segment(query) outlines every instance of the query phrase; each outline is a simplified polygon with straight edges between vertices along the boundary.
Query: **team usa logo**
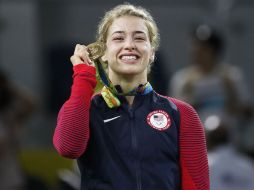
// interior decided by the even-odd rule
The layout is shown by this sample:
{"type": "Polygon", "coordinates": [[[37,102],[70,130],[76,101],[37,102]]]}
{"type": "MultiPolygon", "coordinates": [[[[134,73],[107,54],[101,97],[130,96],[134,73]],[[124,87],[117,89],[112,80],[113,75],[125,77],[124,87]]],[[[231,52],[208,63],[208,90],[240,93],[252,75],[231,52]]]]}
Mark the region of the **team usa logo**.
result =
{"type": "Polygon", "coordinates": [[[162,131],[168,129],[171,125],[171,120],[169,116],[165,111],[161,110],[155,110],[157,111],[150,112],[147,117],[147,122],[152,128],[162,131]]]}

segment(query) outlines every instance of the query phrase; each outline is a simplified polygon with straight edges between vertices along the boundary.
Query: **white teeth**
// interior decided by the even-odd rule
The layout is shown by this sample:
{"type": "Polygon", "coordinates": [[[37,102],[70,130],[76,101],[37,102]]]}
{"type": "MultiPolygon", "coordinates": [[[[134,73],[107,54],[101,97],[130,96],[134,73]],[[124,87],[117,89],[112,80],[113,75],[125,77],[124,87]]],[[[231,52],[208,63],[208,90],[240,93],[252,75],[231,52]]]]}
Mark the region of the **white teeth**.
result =
{"type": "Polygon", "coordinates": [[[122,59],[125,60],[136,60],[138,58],[135,56],[122,56],[122,59]]]}

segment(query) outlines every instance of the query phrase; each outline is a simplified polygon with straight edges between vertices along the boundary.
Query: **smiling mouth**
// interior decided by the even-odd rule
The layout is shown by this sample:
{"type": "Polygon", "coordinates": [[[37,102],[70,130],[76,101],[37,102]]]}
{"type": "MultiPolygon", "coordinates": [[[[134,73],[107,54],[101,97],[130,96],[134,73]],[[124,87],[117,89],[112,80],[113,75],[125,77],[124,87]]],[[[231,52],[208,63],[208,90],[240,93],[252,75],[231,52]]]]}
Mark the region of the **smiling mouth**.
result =
{"type": "Polygon", "coordinates": [[[139,57],[135,55],[124,55],[119,57],[121,58],[119,59],[124,60],[128,60],[126,61],[131,60],[137,60],[139,57]]]}

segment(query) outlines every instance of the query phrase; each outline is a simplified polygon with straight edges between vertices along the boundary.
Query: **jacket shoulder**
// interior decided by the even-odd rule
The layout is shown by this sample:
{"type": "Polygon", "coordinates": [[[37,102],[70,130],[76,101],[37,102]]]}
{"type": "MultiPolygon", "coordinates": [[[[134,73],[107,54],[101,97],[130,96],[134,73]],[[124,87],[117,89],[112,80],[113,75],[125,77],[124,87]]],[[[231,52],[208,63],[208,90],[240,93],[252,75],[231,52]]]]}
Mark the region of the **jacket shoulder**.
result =
{"type": "Polygon", "coordinates": [[[172,97],[166,97],[175,104],[179,111],[184,112],[191,112],[197,114],[195,108],[194,110],[193,106],[186,102],[172,97]]]}

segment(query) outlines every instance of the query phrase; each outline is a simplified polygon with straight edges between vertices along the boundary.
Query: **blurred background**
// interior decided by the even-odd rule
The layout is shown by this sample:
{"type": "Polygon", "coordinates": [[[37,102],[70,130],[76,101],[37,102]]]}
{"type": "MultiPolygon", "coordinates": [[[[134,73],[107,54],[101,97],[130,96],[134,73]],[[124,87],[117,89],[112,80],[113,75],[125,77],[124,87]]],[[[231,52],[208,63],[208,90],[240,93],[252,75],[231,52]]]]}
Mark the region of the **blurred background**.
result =
{"type": "MultiPolygon", "coordinates": [[[[20,124],[21,131],[18,137],[18,160],[21,164],[22,169],[33,183],[44,184],[39,186],[51,189],[58,189],[59,175],[60,169],[73,167],[72,162],[57,155],[52,146],[52,137],[55,126],[58,111],[69,95],[71,83],[72,68],[69,58],[72,54],[76,43],[92,43],[95,39],[97,24],[106,11],[124,1],[112,0],[0,0],[0,68],[5,78],[14,88],[24,92],[26,103],[20,107],[30,108],[30,112],[20,124]]],[[[254,86],[254,77],[253,72],[254,54],[253,50],[254,38],[254,1],[250,0],[139,0],[127,2],[143,6],[151,11],[160,30],[161,42],[160,48],[156,55],[157,59],[151,75],[151,81],[158,92],[164,95],[170,95],[170,80],[174,73],[190,64],[190,32],[195,24],[204,23],[214,26],[224,34],[226,43],[226,48],[223,61],[239,67],[243,72],[251,94],[253,96],[254,86]]],[[[252,140],[246,147],[249,158],[253,159],[252,140]]],[[[31,187],[30,189],[40,189],[31,187]]]]}

